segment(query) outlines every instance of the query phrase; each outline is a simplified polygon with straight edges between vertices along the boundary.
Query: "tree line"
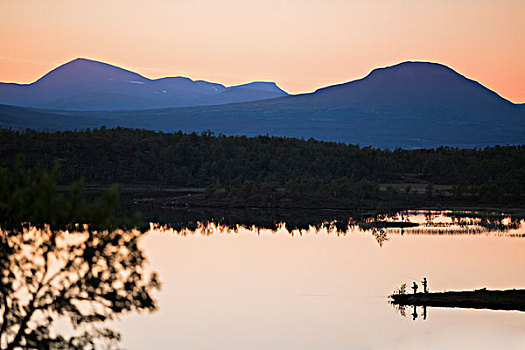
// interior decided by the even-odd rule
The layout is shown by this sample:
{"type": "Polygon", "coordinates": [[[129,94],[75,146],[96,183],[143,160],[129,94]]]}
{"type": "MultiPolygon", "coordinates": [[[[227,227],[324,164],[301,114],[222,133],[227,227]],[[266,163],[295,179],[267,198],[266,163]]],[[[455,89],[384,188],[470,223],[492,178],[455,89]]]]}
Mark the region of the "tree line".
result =
{"type": "Polygon", "coordinates": [[[402,187],[388,187],[381,195],[384,200],[410,195],[412,184],[425,184],[429,198],[439,194],[436,185],[451,185],[449,196],[460,200],[513,204],[522,204],[525,197],[525,146],[497,146],[480,149],[460,149],[447,147],[409,150],[402,149],[386,150],[340,143],[267,136],[252,137],[215,135],[211,132],[185,134],[180,131],[171,133],[119,128],[113,129],[101,129],[47,133],[32,131],[20,132],[0,129],[0,165],[11,167],[17,153],[23,153],[28,164],[49,167],[58,159],[62,170],[60,182],[66,184],[80,178],[89,183],[107,184],[116,182],[126,184],[145,184],[175,187],[193,187],[208,188],[210,193],[224,191],[237,197],[260,197],[265,200],[272,200],[284,193],[299,197],[319,192],[328,197],[362,199],[378,196],[379,184],[407,184],[402,187]]]}

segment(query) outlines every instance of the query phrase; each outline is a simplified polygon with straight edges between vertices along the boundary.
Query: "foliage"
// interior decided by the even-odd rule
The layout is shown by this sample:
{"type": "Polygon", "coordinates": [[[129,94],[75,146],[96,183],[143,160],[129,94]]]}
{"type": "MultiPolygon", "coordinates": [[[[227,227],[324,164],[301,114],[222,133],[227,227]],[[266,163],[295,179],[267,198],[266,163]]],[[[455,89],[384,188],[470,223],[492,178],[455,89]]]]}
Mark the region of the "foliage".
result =
{"type": "Polygon", "coordinates": [[[118,201],[118,187],[112,187],[100,197],[92,201],[87,201],[82,194],[82,185],[75,182],[68,197],[57,194],[58,165],[49,171],[39,168],[26,170],[20,158],[12,170],[0,167],[0,349],[30,348],[39,349],[86,349],[93,348],[105,339],[111,344],[119,340],[119,334],[102,327],[102,323],[124,313],[136,311],[153,311],[156,305],[150,291],[160,287],[155,273],[147,279],[144,270],[146,259],[138,244],[145,227],[138,219],[117,219],[114,214],[118,201]],[[53,326],[58,318],[69,319],[75,331],[73,336],[66,337],[54,331],[53,326]]]}
{"type": "Polygon", "coordinates": [[[484,149],[461,149],[442,147],[436,149],[396,150],[383,150],[338,143],[265,136],[254,137],[214,135],[210,132],[201,134],[166,133],[143,130],[104,129],[48,133],[29,131],[23,133],[0,129],[0,164],[11,165],[16,153],[24,152],[30,165],[40,164],[48,168],[57,157],[64,169],[60,181],[65,184],[82,177],[86,182],[104,184],[115,182],[127,184],[146,184],[176,187],[208,187],[207,195],[218,189],[224,189],[230,195],[240,199],[249,198],[266,202],[276,201],[284,195],[290,199],[307,197],[311,194],[327,196],[337,200],[344,198],[353,201],[379,197],[378,184],[403,183],[399,190],[391,186],[381,198],[390,201],[418,195],[414,184],[422,184],[424,191],[420,196],[430,201],[441,195],[439,185],[450,186],[450,197],[462,203],[523,204],[525,197],[525,146],[488,147],[484,149]]]}
{"type": "Polygon", "coordinates": [[[406,294],[407,288],[407,284],[405,283],[403,283],[395,293],[396,294],[406,294]]]}

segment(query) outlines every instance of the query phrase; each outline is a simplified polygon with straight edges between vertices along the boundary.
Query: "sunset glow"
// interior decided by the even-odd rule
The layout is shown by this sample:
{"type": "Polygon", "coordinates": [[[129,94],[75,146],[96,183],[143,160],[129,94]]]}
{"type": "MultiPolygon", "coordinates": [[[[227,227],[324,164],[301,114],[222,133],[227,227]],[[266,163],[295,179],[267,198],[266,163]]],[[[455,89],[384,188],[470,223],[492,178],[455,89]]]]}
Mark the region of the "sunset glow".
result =
{"type": "Polygon", "coordinates": [[[317,349],[525,349],[525,332],[525,0],[148,0],[0,0],[0,211],[0,350],[49,348],[231,350],[260,349],[312,350],[317,349]]]}
{"type": "Polygon", "coordinates": [[[231,85],[258,80],[273,81],[290,93],[310,92],[320,87],[364,77],[371,69],[409,60],[440,62],[494,90],[512,102],[525,102],[525,39],[525,2],[518,0],[494,1],[475,1],[471,0],[428,2],[405,0],[400,1],[286,0],[247,1],[229,0],[218,2],[209,0],[189,1],[152,0],[148,2],[116,0],[108,1],[23,1],[3,0],[0,5],[3,18],[0,24],[0,82],[31,83],[55,67],[77,57],[86,57],[120,66],[152,78],[168,76],[183,76],[231,85]]]}

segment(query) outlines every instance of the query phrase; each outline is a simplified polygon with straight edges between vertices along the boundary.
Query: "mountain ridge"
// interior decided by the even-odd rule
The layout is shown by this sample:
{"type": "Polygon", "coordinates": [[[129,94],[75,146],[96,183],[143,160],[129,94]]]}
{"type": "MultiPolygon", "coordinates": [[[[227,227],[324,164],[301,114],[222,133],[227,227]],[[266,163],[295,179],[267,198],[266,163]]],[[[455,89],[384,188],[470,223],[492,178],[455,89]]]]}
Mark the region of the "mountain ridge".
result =
{"type": "MultiPolygon", "coordinates": [[[[264,99],[256,101],[191,107],[144,110],[81,112],[48,111],[36,110],[17,112],[13,109],[0,108],[0,124],[21,129],[26,127],[49,130],[62,130],[116,126],[164,131],[200,132],[207,130],[228,135],[244,135],[249,136],[266,135],[316,139],[372,146],[383,148],[430,148],[442,146],[473,148],[492,145],[525,144],[525,105],[512,103],[491,90],[448,67],[437,63],[415,62],[404,62],[396,65],[374,70],[362,79],[319,89],[311,93],[264,99]]],[[[222,96],[224,102],[229,95],[246,93],[249,89],[241,88],[225,90],[222,96]]]]}
{"type": "Polygon", "coordinates": [[[182,107],[252,101],[288,95],[273,82],[254,82],[243,84],[250,90],[234,93],[229,92],[225,97],[220,94],[228,90],[238,90],[241,86],[227,87],[221,84],[198,80],[180,76],[151,79],[129,70],[103,62],[84,58],[76,58],[53,69],[37,80],[28,84],[0,83],[0,103],[25,107],[72,110],[112,110],[143,109],[175,107],[182,107]],[[267,86],[274,86],[270,90],[267,86]],[[206,97],[210,97],[209,102],[206,97]]]}

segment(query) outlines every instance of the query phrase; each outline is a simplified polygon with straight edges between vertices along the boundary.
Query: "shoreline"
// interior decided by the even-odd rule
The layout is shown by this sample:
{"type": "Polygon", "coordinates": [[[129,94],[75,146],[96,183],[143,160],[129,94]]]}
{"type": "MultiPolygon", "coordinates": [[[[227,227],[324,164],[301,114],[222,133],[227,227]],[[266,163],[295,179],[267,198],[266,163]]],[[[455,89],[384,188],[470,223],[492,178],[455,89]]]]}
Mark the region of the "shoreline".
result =
{"type": "Polygon", "coordinates": [[[352,211],[367,212],[371,214],[394,212],[406,210],[418,210],[425,211],[432,210],[441,211],[445,210],[456,211],[474,211],[498,213],[503,213],[525,217],[525,206],[501,206],[482,203],[463,201],[455,201],[447,197],[441,197],[429,199],[419,195],[414,195],[407,199],[377,198],[354,199],[348,198],[336,199],[324,198],[315,193],[306,193],[301,197],[294,197],[285,195],[278,199],[241,198],[235,194],[217,193],[207,194],[205,189],[195,188],[162,188],[150,189],[142,188],[137,191],[123,184],[122,197],[123,202],[138,204],[161,208],[186,209],[202,209],[211,210],[215,209],[256,210],[310,210],[333,211],[352,211]]]}
{"type": "Polygon", "coordinates": [[[393,294],[389,296],[392,304],[402,306],[425,306],[436,307],[459,308],[502,310],[511,310],[525,312],[525,289],[493,290],[484,289],[469,291],[454,291],[426,293],[404,294],[393,294]]]}
{"type": "MultiPolygon", "coordinates": [[[[232,198],[223,192],[207,194],[207,188],[191,187],[174,187],[145,184],[121,184],[121,203],[146,205],[164,208],[183,209],[187,208],[196,209],[247,209],[270,210],[309,210],[342,211],[354,210],[372,212],[384,210],[385,211],[419,210],[423,211],[434,210],[497,212],[521,216],[525,216],[525,205],[511,206],[504,206],[473,202],[452,200],[448,197],[435,197],[431,199],[424,198],[424,196],[415,194],[406,199],[376,198],[354,200],[351,205],[348,200],[336,200],[318,197],[316,193],[306,193],[300,198],[293,198],[286,196],[278,200],[269,201],[256,198],[232,198]]],[[[110,184],[85,184],[84,189],[87,194],[95,196],[109,188],[110,184]]],[[[68,192],[70,187],[66,185],[59,185],[56,189],[60,192],[68,192]]]]}

